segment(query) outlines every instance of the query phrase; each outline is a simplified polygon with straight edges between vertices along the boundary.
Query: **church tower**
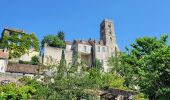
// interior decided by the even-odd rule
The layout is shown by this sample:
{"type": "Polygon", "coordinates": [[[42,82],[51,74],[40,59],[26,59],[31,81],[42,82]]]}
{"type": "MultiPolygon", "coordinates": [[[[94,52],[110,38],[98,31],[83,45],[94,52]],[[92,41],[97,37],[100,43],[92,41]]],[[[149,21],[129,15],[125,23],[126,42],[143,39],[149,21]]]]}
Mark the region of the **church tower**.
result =
{"type": "Polygon", "coordinates": [[[104,44],[104,45],[108,46],[108,51],[110,56],[113,55],[115,55],[115,53],[117,50],[116,38],[115,33],[114,26],[112,21],[107,19],[104,19],[100,25],[100,40],[102,40],[104,44]]]}

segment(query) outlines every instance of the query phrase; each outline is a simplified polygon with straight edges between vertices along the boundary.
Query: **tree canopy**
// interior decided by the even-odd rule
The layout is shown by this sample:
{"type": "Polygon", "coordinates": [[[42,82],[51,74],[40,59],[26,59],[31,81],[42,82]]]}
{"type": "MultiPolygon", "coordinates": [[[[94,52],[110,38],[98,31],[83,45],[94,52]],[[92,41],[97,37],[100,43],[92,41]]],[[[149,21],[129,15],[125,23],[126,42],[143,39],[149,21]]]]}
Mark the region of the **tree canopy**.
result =
{"type": "Polygon", "coordinates": [[[117,72],[121,75],[125,77],[125,81],[126,85],[132,88],[137,87],[138,87],[139,91],[141,91],[145,93],[151,99],[163,99],[170,98],[170,51],[170,47],[167,43],[168,34],[167,35],[161,36],[159,40],[155,37],[145,37],[136,39],[136,40],[132,45],[131,43],[131,48],[126,48],[127,52],[120,55],[119,60],[116,67],[117,72]]]}
{"type": "Polygon", "coordinates": [[[44,36],[44,39],[42,41],[42,45],[41,43],[42,47],[43,47],[45,43],[48,43],[46,44],[53,47],[64,48],[65,47],[65,43],[64,38],[65,40],[64,32],[60,31],[59,30],[58,34],[52,35],[48,35],[44,36]]]}

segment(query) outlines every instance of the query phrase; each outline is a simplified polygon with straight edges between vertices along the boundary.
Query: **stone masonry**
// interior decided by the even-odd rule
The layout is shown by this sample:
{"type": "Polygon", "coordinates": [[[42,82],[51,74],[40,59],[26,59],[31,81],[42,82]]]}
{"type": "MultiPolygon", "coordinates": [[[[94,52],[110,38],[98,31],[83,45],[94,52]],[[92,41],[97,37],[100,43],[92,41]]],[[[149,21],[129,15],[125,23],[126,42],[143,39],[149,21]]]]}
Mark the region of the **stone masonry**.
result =
{"type": "MultiPolygon", "coordinates": [[[[95,66],[96,61],[97,59],[102,63],[103,67],[103,71],[106,72],[109,70],[108,65],[108,58],[112,56],[115,56],[117,51],[119,51],[118,45],[117,45],[116,41],[116,37],[113,23],[111,20],[105,19],[104,19],[100,25],[100,40],[98,41],[92,40],[94,39],[89,39],[88,41],[80,40],[75,40],[72,42],[65,42],[66,44],[66,49],[64,50],[65,54],[65,59],[66,57],[67,64],[71,66],[74,62],[75,59],[74,56],[76,52],[79,60],[84,64],[90,67],[95,66]]],[[[57,64],[58,64],[61,58],[62,49],[60,48],[51,47],[46,44],[44,46],[43,63],[44,65],[57,64]]]]}

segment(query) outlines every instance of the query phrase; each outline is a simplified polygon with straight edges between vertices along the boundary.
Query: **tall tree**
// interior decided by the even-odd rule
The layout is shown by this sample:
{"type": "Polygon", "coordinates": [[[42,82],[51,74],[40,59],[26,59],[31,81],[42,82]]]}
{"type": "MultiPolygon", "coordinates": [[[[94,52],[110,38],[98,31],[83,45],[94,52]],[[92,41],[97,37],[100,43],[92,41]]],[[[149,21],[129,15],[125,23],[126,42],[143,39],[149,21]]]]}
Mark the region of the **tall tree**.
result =
{"type": "Polygon", "coordinates": [[[65,36],[63,31],[59,31],[58,34],[59,39],[63,41],[65,40],[65,36]]]}
{"type": "Polygon", "coordinates": [[[58,73],[57,77],[60,78],[64,77],[66,73],[66,63],[64,50],[62,50],[62,53],[60,63],[57,69],[58,70],[57,75],[58,73]]]}
{"type": "Polygon", "coordinates": [[[170,47],[168,44],[167,46],[167,41],[168,35],[165,35],[158,39],[155,37],[151,38],[147,37],[141,38],[136,39],[135,43],[131,44],[131,49],[128,49],[127,47],[127,53],[121,54],[120,59],[119,67],[117,69],[119,70],[117,70],[121,75],[125,76],[125,78],[127,85],[132,86],[139,86],[140,88],[139,90],[144,92],[144,93],[148,95],[148,96],[151,100],[160,99],[170,98],[170,51],[170,47]]]}

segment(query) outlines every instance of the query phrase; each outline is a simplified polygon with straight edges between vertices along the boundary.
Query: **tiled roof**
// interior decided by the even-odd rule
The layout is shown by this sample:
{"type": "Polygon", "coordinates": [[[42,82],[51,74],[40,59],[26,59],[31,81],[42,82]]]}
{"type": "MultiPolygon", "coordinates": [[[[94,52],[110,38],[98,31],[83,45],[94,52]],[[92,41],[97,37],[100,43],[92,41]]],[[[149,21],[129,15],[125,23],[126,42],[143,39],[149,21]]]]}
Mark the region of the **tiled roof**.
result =
{"type": "Polygon", "coordinates": [[[15,29],[9,28],[4,28],[4,30],[13,31],[14,32],[18,32],[25,33],[24,30],[15,29]]]}
{"type": "Polygon", "coordinates": [[[102,40],[98,41],[95,42],[96,45],[100,45],[104,46],[104,44],[102,40]]]}
{"type": "Polygon", "coordinates": [[[8,53],[6,53],[2,51],[0,51],[0,58],[7,59],[8,57],[8,53]]]}
{"type": "Polygon", "coordinates": [[[76,43],[80,44],[91,45],[90,43],[84,40],[75,40],[76,43]]]}
{"type": "Polygon", "coordinates": [[[19,73],[31,74],[35,74],[38,73],[38,66],[34,65],[24,64],[8,64],[6,72],[19,73]]]}

